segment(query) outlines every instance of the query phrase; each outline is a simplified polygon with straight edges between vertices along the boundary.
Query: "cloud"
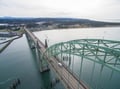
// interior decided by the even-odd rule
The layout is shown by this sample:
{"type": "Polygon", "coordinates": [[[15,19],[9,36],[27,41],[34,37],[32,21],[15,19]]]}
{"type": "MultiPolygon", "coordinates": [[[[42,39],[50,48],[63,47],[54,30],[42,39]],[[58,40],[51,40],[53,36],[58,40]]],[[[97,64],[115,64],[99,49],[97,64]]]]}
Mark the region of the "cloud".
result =
{"type": "Polygon", "coordinates": [[[88,18],[99,19],[111,19],[111,18],[115,19],[120,18],[120,11],[119,13],[120,7],[120,0],[0,0],[0,13],[1,11],[0,16],[8,15],[6,16],[31,16],[35,17],[35,16],[39,17],[43,16],[48,17],[61,17],[59,16],[65,17],[63,16],[70,17],[88,18]]]}

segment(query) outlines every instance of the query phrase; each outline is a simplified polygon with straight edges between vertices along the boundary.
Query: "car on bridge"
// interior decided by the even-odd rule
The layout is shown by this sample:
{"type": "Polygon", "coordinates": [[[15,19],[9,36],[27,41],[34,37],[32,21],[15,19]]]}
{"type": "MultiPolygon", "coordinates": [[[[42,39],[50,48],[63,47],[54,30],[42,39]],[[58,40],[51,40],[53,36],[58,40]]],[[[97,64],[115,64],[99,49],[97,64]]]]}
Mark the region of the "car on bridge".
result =
{"type": "Polygon", "coordinates": [[[63,67],[62,63],[59,62],[58,65],[59,67],[63,67]]]}

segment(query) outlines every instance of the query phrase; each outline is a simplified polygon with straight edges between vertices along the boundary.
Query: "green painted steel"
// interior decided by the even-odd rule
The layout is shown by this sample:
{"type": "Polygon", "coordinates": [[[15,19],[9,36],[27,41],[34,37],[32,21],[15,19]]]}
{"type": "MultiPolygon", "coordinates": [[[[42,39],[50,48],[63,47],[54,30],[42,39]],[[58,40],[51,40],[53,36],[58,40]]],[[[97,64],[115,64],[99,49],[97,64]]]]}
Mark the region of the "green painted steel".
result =
{"type": "Polygon", "coordinates": [[[103,65],[104,66],[105,66],[114,70],[120,72],[120,41],[107,40],[99,39],[77,39],[79,40],[75,40],[64,42],[60,42],[62,43],[55,44],[46,49],[46,50],[44,54],[46,54],[50,57],[59,55],[60,53],[61,57],[63,53],[71,55],[74,55],[82,57],[85,59],[87,59],[103,65]]]}

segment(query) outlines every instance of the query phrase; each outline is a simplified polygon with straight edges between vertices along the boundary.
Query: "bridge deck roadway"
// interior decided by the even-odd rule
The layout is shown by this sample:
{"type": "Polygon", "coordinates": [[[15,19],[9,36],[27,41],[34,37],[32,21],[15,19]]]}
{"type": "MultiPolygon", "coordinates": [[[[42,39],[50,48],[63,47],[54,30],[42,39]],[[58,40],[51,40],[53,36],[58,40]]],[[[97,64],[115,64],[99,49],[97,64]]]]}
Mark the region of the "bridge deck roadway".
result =
{"type": "MultiPolygon", "coordinates": [[[[61,81],[64,85],[66,89],[89,89],[88,86],[86,86],[83,82],[78,80],[73,73],[70,72],[69,69],[66,68],[66,66],[64,66],[64,63],[62,67],[61,67],[57,64],[59,63],[58,59],[54,58],[56,57],[50,57],[49,59],[48,55],[45,54],[46,60],[47,58],[48,63],[50,66],[56,73],[61,81]]],[[[39,50],[43,53],[44,53],[46,49],[43,43],[36,37],[35,36],[34,34],[26,29],[25,30],[25,31],[33,40],[34,41],[36,42],[37,40],[37,43],[40,49],[39,50]]]]}

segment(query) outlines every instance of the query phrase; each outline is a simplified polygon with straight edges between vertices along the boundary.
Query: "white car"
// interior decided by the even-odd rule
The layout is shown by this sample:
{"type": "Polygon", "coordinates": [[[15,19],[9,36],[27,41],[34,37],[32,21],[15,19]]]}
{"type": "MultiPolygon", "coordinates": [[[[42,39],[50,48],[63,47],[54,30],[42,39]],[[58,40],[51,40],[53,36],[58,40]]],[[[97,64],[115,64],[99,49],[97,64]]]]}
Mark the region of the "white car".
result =
{"type": "Polygon", "coordinates": [[[64,66],[60,63],[58,63],[58,66],[60,67],[64,66]]]}

